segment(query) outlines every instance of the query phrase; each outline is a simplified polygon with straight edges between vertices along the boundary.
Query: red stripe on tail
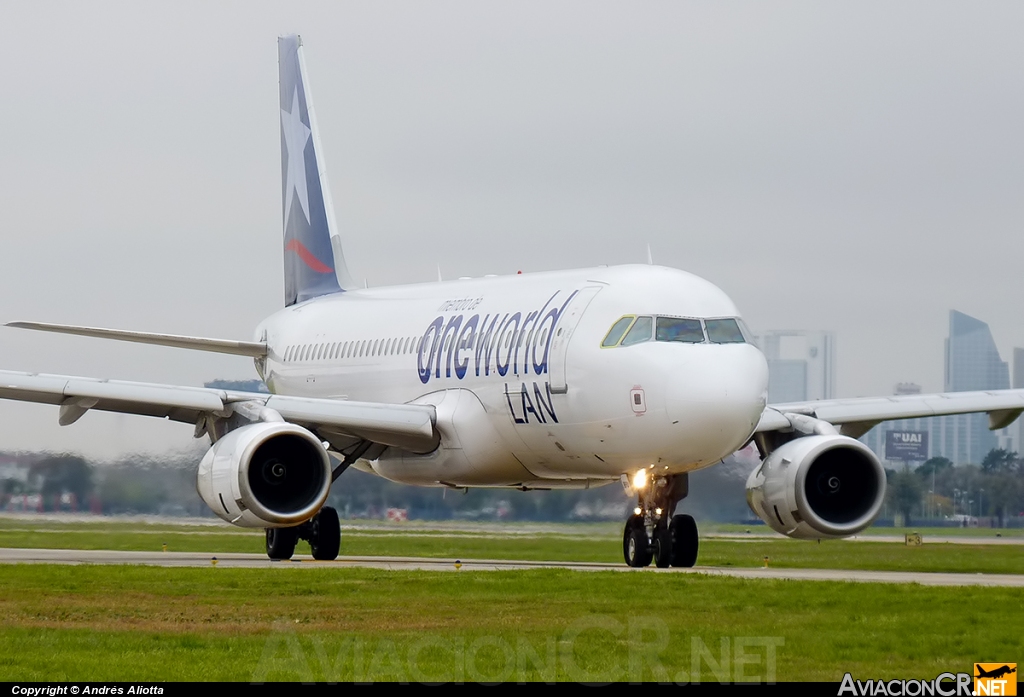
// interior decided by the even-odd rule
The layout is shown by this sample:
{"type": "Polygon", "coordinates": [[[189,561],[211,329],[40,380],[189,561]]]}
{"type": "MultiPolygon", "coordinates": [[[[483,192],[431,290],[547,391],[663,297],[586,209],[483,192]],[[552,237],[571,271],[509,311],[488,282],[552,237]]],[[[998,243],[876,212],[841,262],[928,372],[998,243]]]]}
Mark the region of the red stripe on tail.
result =
{"type": "Polygon", "coordinates": [[[296,239],[292,239],[287,244],[285,249],[296,252],[304,263],[313,270],[319,273],[329,273],[334,271],[334,269],[325,265],[312,254],[301,242],[296,239]]]}

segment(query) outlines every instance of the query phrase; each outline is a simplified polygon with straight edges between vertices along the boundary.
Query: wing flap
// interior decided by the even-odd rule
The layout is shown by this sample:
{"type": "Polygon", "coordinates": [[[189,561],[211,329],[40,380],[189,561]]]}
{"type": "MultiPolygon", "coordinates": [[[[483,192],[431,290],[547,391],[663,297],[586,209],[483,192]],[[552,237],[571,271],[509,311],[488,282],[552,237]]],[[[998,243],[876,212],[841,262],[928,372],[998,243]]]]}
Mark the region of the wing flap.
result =
{"type": "Polygon", "coordinates": [[[13,400],[53,404],[59,404],[65,399],[64,390],[68,380],[59,376],[55,376],[4,371],[0,375],[0,397],[13,400]]]}

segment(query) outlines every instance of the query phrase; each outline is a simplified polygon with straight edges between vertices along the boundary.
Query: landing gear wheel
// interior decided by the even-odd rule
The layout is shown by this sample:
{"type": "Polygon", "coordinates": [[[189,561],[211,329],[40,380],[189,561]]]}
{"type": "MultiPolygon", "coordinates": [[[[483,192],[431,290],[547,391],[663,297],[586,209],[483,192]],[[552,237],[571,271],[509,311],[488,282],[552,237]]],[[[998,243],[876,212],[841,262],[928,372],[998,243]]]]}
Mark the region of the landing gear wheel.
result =
{"type": "Polygon", "coordinates": [[[312,519],[309,539],[312,556],[318,560],[335,560],[340,552],[340,524],[337,512],[333,507],[325,507],[312,519]]]}
{"type": "Polygon", "coordinates": [[[668,527],[658,527],[654,533],[654,559],[655,565],[659,568],[667,568],[672,564],[674,553],[671,533],[668,527]]]}
{"type": "Polygon", "coordinates": [[[697,527],[691,515],[675,515],[669,527],[672,551],[671,566],[682,567],[694,567],[697,558],[699,541],[697,527]]]}
{"type": "Polygon", "coordinates": [[[647,535],[642,516],[631,516],[626,522],[623,539],[623,547],[624,559],[628,566],[636,568],[647,567],[651,562],[652,556],[647,535]]]}
{"type": "Polygon", "coordinates": [[[267,528],[265,531],[266,547],[266,552],[269,558],[273,560],[285,560],[289,559],[293,556],[295,547],[298,539],[298,531],[294,528],[267,528]]]}
{"type": "Polygon", "coordinates": [[[630,565],[630,560],[633,556],[630,551],[630,540],[633,528],[643,528],[644,524],[643,517],[638,515],[632,515],[627,520],[624,527],[623,544],[623,552],[626,563],[630,565]]]}

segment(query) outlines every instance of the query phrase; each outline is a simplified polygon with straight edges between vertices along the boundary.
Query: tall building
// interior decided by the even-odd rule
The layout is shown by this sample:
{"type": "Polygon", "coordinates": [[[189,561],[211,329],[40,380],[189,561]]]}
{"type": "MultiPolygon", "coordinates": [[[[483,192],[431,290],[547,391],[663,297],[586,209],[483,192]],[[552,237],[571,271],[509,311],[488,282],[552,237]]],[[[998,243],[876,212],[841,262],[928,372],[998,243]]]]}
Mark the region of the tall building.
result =
{"type": "MultiPolygon", "coordinates": [[[[1015,450],[1020,448],[1019,437],[1024,435],[1015,425],[997,432],[988,430],[988,414],[981,413],[886,422],[872,430],[861,439],[880,457],[884,459],[886,431],[920,431],[928,434],[930,457],[943,456],[958,464],[980,464],[989,450],[999,447],[1015,450]]],[[[1010,384],[1008,364],[1001,360],[987,323],[954,310],[950,314],[949,335],[945,343],[945,392],[1009,389],[1010,384]]],[[[1024,350],[1019,349],[1021,369],[1024,374],[1024,350]]],[[[1015,351],[1015,369],[1018,355],[1015,351]]]]}
{"type": "MultiPolygon", "coordinates": [[[[1013,379],[1012,384],[1015,389],[1024,389],[1024,348],[1015,348],[1013,362],[1013,379]]],[[[1011,426],[1009,430],[1013,430],[1016,425],[1017,437],[1015,447],[1009,448],[1024,456],[1024,417],[1019,417],[1017,423],[1011,426]]]]}
{"type": "Polygon", "coordinates": [[[776,330],[766,332],[758,338],[759,345],[767,360],[769,369],[769,403],[775,403],[828,399],[834,397],[835,373],[835,338],[833,332],[776,330]]]}
{"type": "MultiPolygon", "coordinates": [[[[987,323],[952,309],[950,313],[950,335],[946,342],[946,362],[945,391],[968,391],[1010,389],[1009,365],[1001,359],[987,323]]],[[[954,422],[953,432],[945,436],[948,440],[944,449],[954,452],[955,456],[945,455],[955,462],[965,462],[979,464],[990,450],[1001,445],[999,436],[988,429],[988,416],[984,413],[943,417],[954,422]]]]}
{"type": "Polygon", "coordinates": [[[950,313],[950,322],[949,337],[946,341],[946,361],[945,392],[1006,389],[1010,386],[1008,365],[1000,357],[987,323],[952,309],[950,313]]]}

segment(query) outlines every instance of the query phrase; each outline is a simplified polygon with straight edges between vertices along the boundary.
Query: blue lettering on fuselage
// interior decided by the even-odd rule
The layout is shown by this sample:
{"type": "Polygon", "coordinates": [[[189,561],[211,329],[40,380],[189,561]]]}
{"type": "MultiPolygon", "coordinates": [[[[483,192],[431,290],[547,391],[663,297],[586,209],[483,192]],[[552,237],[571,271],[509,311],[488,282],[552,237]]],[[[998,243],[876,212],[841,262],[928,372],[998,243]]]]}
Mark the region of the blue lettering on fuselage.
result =
{"type": "Polygon", "coordinates": [[[545,382],[543,391],[537,382],[532,382],[532,398],[530,388],[524,381],[517,393],[513,385],[511,393],[509,383],[504,383],[504,392],[510,415],[516,424],[531,424],[530,415],[533,414],[533,422],[546,423],[550,422],[558,423],[550,389],[550,383],[545,382]]]}
{"type": "MultiPolygon", "coordinates": [[[[438,316],[426,328],[421,339],[417,359],[419,381],[426,385],[431,379],[490,376],[493,370],[499,377],[538,375],[547,374],[551,344],[555,336],[557,325],[568,305],[579,291],[571,291],[559,307],[553,304],[560,291],[555,292],[539,310],[486,314],[438,316]],[[470,371],[471,358],[474,367],[470,371]]],[[[548,386],[548,401],[540,405],[541,411],[530,401],[531,410],[542,422],[544,408],[557,423],[550,405],[550,390],[548,386]]],[[[530,397],[523,382],[523,415],[530,397]]],[[[542,399],[539,387],[535,391],[536,399],[542,399]]]]}

